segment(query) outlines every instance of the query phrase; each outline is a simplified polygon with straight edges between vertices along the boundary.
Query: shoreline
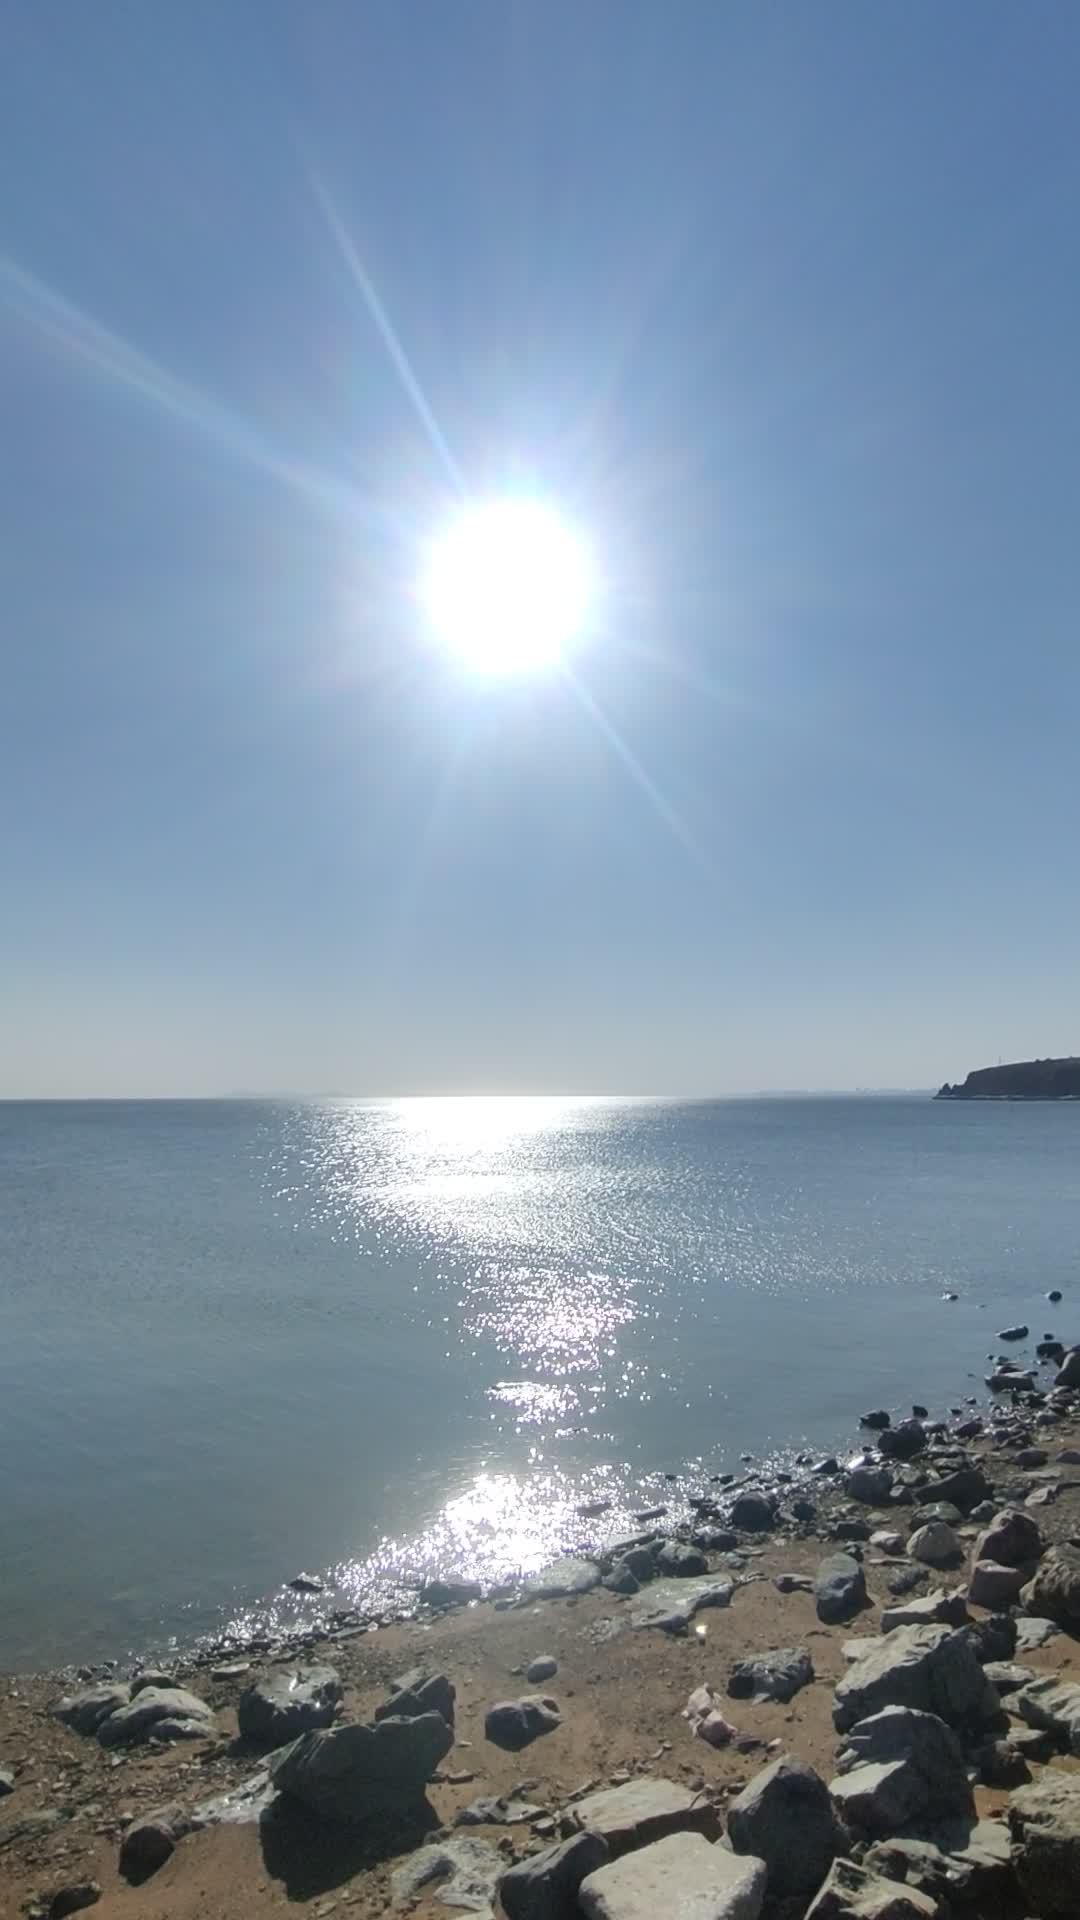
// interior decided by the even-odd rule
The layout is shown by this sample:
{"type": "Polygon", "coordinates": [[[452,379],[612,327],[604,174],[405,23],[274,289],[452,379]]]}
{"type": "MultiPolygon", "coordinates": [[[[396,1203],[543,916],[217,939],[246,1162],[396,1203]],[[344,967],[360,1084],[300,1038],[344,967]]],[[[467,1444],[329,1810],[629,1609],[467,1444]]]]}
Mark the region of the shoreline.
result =
{"type": "MultiPolygon", "coordinates": [[[[660,1774],[699,1780],[718,1803],[785,1745],[828,1777],[834,1742],[826,1686],[809,1685],[789,1704],[726,1701],[739,1741],[717,1752],[695,1737],[683,1714],[688,1694],[703,1679],[722,1687],[724,1666],[768,1647],[806,1645],[819,1683],[843,1675],[845,1642],[878,1632],[872,1609],[964,1579],[962,1568],[941,1573],[873,1543],[892,1528],[908,1529],[921,1487],[958,1460],[985,1471],[997,1504],[1028,1506],[1049,1540],[1069,1537],[1080,1504],[1080,1391],[1054,1389],[1040,1368],[1040,1382],[995,1390],[976,1408],[969,1394],[948,1421],[925,1421],[926,1446],[904,1459],[900,1425],[862,1427],[852,1449],[871,1477],[863,1483],[852,1461],[807,1461],[792,1470],[746,1463],[743,1473],[706,1482],[682,1511],[644,1519],[632,1541],[651,1552],[664,1540],[699,1556],[710,1580],[731,1585],[728,1605],[703,1612],[681,1633],[635,1629],[635,1612],[668,1584],[661,1573],[622,1593],[608,1584],[628,1538],[613,1540],[580,1591],[505,1589],[482,1596],[433,1592],[409,1609],[213,1643],[173,1656],[165,1676],[199,1696],[212,1720],[206,1740],[108,1750],[61,1725],[50,1712],[58,1695],[119,1676],[120,1661],[5,1676],[0,1692],[0,1769],[10,1769],[13,1790],[0,1800],[0,1878],[28,1914],[50,1912],[40,1890],[85,1877],[101,1887],[100,1919],[160,1911],[146,1899],[169,1893],[161,1915],[225,1920],[246,1886],[240,1910],[268,1914],[300,1897],[340,1901],[362,1918],[385,1911],[396,1854],[327,1866],[324,1885],[297,1895],[294,1871],[262,1857],[258,1822],[232,1819],[189,1837],[136,1898],[118,1872],[118,1853],[130,1823],[164,1801],[192,1804],[239,1788],[259,1768],[259,1752],[237,1738],[236,1703],[255,1678],[303,1663],[333,1663],[345,1692],[345,1720],[368,1717],[386,1696],[394,1673],[419,1661],[445,1669],[458,1689],[458,1748],[430,1792],[436,1815],[448,1831],[477,1794],[507,1795],[527,1777],[535,1817],[519,1826],[493,1825],[496,1844],[516,1857],[547,1842],[547,1830],[585,1783],[660,1774]],[[490,1702],[522,1690],[528,1662],[549,1648],[558,1661],[559,1730],[521,1755],[499,1753],[479,1724],[490,1702]],[[866,1608],[831,1626],[817,1616],[807,1587],[824,1555],[841,1549],[861,1558],[870,1595],[866,1608]],[[187,1878],[196,1859],[221,1891],[200,1905],[187,1878]]],[[[1057,1672],[1068,1641],[1022,1658],[1036,1671],[1057,1672]]],[[[965,1550],[978,1527],[969,1514],[957,1515],[965,1550]]],[[[1000,1812],[1001,1794],[979,1788],[978,1806],[1000,1812]]],[[[445,1915],[446,1907],[421,1901],[418,1912],[445,1915]]],[[[672,1583],[689,1595],[691,1579],[672,1583]]]]}

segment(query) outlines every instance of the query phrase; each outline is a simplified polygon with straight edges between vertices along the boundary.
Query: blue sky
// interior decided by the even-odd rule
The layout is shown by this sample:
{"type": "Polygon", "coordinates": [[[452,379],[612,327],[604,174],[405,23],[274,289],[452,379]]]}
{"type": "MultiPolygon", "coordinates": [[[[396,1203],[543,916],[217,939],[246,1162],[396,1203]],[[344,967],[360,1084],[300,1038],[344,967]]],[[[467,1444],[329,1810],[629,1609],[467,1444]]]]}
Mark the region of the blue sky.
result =
{"type": "Polygon", "coordinates": [[[1077,1049],[1075,881],[1080,283],[1077,230],[1080,11],[982,0],[755,5],[634,0],[185,0],[182,6],[39,0],[8,12],[0,87],[0,586],[2,590],[0,1091],[11,1094],[210,1093],[237,1089],[694,1091],[932,1083],[994,1058],[1077,1049]],[[432,642],[414,595],[429,541],[460,503],[468,495],[541,493],[587,534],[605,584],[569,672],[479,680],[432,642]],[[359,262],[400,350],[396,360],[349,263],[359,262]]]}

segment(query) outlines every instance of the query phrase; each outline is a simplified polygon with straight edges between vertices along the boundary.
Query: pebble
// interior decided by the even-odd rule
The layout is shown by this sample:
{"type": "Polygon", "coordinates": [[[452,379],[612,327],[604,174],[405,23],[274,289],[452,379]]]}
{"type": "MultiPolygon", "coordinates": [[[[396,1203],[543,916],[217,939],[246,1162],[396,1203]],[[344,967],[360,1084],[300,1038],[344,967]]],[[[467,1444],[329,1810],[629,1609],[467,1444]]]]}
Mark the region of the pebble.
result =
{"type": "Polygon", "coordinates": [[[552,1655],[542,1655],[535,1658],[527,1668],[525,1677],[530,1684],[539,1684],[555,1677],[558,1671],[558,1662],[552,1655]]]}

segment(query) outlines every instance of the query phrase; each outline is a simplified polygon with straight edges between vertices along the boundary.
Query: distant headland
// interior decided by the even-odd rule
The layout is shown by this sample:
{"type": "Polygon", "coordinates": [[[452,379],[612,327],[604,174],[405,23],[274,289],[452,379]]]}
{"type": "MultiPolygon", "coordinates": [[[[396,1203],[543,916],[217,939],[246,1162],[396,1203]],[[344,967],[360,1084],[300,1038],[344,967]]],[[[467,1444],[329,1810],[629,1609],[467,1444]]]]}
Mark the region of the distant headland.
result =
{"type": "Polygon", "coordinates": [[[951,1085],[946,1082],[934,1097],[938,1099],[1080,1099],[1080,1055],[1003,1064],[970,1071],[962,1084],[951,1085]]]}

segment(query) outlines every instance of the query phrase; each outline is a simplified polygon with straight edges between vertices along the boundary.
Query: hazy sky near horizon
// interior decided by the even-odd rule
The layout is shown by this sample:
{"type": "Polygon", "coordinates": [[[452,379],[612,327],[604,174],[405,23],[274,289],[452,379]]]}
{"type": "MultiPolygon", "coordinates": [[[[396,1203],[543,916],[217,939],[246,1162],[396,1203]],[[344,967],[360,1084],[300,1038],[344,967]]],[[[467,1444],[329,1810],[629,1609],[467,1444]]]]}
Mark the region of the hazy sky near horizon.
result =
{"type": "Polygon", "coordinates": [[[936,1083],[992,1059],[1079,1049],[1075,875],[1080,342],[1080,9],[980,0],[735,4],[725,0],[129,0],[40,0],[7,8],[0,86],[0,587],[2,591],[0,1095],[228,1092],[232,1090],[702,1092],[936,1083]],[[505,681],[476,677],[433,642],[415,593],[430,543],[463,498],[540,493],[583,532],[603,582],[569,667],[505,681]]]}

